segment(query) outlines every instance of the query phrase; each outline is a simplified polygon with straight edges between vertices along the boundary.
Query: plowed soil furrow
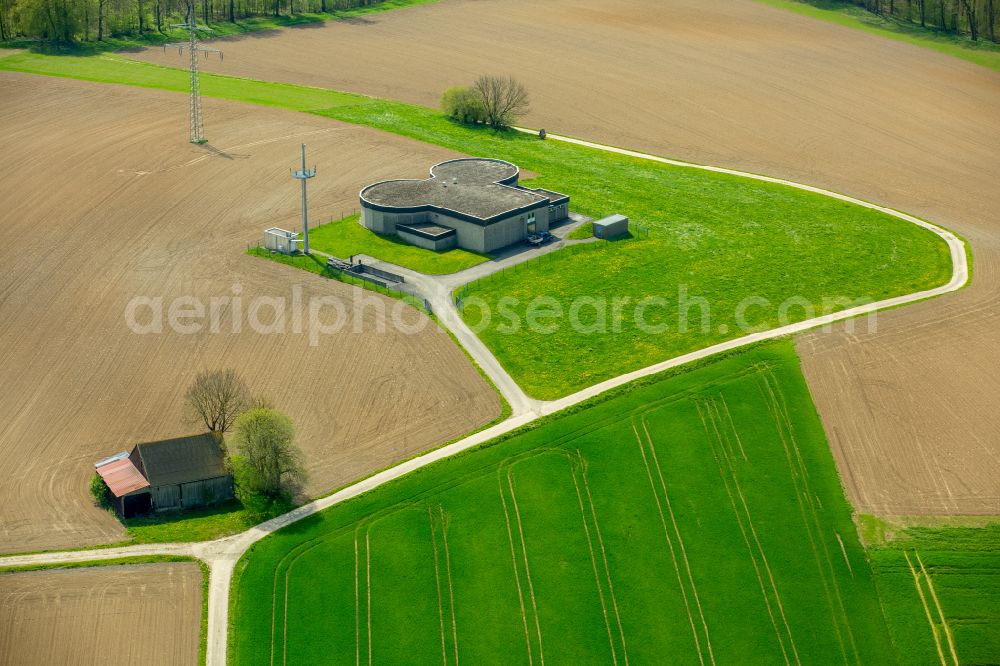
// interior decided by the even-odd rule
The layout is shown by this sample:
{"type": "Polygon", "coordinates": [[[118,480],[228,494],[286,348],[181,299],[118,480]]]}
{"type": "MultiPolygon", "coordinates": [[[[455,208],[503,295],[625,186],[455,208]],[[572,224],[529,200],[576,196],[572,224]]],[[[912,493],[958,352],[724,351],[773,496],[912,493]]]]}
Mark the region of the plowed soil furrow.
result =
{"type": "MultiPolygon", "coordinates": [[[[417,176],[451,152],[302,114],[206,100],[208,148],[187,143],[187,100],[181,95],[2,72],[0,104],[5,130],[0,136],[0,227],[9,240],[0,247],[0,463],[6,475],[0,494],[0,553],[77,546],[120,540],[123,532],[112,517],[93,506],[87,488],[93,461],[141,442],[197,431],[182,418],[185,387],[200,369],[233,367],[295,421],[310,476],[307,494],[327,491],[473,429],[499,415],[499,400],[448,336],[431,323],[418,335],[377,328],[373,306],[353,314],[351,301],[356,289],[244,254],[247,241],[256,241],[270,225],[298,229],[299,191],[288,173],[303,140],[322,171],[309,187],[313,221],[353,208],[361,186],[402,172],[417,176]],[[260,334],[251,329],[247,311],[258,296],[292,299],[295,284],[305,305],[312,296],[344,300],[349,316],[342,330],[309,343],[308,307],[304,305],[304,333],[294,333],[290,312],[285,334],[260,334]],[[218,333],[177,334],[168,324],[169,305],[177,297],[194,297],[208,307],[210,298],[237,297],[243,301],[242,331],[233,332],[233,307],[222,307],[218,333]],[[163,298],[163,334],[135,334],[126,326],[125,307],[136,296],[163,298]]],[[[368,298],[389,308],[396,302],[366,292],[368,298]]],[[[271,310],[265,306],[259,319],[271,322],[271,310]]]]}
{"type": "Polygon", "coordinates": [[[176,563],[0,574],[0,664],[14,666],[65,664],[104,666],[136,664],[165,665],[193,665],[198,663],[202,585],[200,568],[194,563],[176,563]]]}

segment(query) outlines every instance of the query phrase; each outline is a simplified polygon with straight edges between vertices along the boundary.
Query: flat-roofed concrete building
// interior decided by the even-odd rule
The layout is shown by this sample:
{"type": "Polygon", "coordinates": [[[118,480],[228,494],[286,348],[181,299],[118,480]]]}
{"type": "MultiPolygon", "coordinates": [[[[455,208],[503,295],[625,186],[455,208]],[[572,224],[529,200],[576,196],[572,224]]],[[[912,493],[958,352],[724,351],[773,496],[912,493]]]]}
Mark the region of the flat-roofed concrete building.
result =
{"type": "Polygon", "coordinates": [[[505,161],[486,158],[463,158],[440,163],[430,168],[430,178],[423,180],[393,180],[376,183],[363,189],[360,194],[362,221],[365,227],[379,234],[394,234],[414,245],[437,251],[458,247],[482,253],[492,252],[523,240],[533,234],[547,232],[551,225],[569,216],[569,196],[547,190],[527,188],[518,184],[520,172],[517,166],[505,161]]]}

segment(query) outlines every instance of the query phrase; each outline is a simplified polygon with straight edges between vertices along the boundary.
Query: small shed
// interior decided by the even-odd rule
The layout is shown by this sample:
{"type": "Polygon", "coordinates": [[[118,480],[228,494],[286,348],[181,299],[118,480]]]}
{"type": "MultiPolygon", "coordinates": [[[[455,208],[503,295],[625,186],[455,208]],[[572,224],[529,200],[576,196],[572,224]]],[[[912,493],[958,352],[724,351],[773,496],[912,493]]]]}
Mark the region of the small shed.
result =
{"type": "Polygon", "coordinates": [[[129,454],[123,452],[94,464],[95,468],[105,481],[115,498],[115,508],[124,517],[204,506],[234,498],[233,478],[226,465],[224,452],[221,444],[211,432],[205,434],[137,444],[129,454]]]}
{"type": "Polygon", "coordinates": [[[289,254],[293,253],[297,249],[296,245],[300,242],[298,239],[298,233],[275,227],[267,229],[264,233],[264,245],[266,249],[289,254]]]}
{"type": "Polygon", "coordinates": [[[629,218],[623,215],[615,214],[593,222],[593,236],[600,239],[607,239],[627,234],[629,230],[629,218]]]}

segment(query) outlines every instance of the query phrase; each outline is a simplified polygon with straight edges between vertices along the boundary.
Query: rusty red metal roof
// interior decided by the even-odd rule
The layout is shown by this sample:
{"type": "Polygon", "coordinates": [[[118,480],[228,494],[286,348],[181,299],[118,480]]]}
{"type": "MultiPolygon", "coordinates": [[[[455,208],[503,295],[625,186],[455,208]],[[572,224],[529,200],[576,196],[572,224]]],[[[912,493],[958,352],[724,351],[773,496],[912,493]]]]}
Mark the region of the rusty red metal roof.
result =
{"type": "Polygon", "coordinates": [[[121,497],[137,490],[150,486],[149,482],[127,456],[121,459],[118,455],[111,458],[103,460],[95,465],[97,471],[104,480],[111,492],[117,497],[121,497]]]}

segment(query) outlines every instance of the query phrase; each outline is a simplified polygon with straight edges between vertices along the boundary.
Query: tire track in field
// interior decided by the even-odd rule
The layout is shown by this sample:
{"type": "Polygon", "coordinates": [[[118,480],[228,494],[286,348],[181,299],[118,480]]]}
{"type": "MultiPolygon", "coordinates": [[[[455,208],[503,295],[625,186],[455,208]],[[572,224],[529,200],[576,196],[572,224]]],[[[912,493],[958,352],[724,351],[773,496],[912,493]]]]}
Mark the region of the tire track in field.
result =
{"type": "Polygon", "coordinates": [[[448,661],[447,656],[447,648],[445,635],[444,612],[442,597],[440,569],[435,519],[431,506],[426,506],[430,527],[433,552],[435,580],[436,584],[437,602],[439,614],[440,635],[441,641],[442,662],[444,666],[447,666],[448,661]]]}
{"type": "Polygon", "coordinates": [[[720,398],[725,412],[726,418],[731,428],[740,450],[742,458],[746,461],[749,460],[743,445],[742,440],[737,429],[724,395],[720,393],[720,398]]]}
{"type": "Polygon", "coordinates": [[[364,595],[366,620],[365,627],[367,654],[367,664],[372,664],[372,635],[371,612],[371,578],[370,555],[370,522],[360,524],[356,529],[354,542],[355,550],[355,618],[356,640],[356,664],[360,666],[361,662],[362,629],[361,624],[361,599],[364,595]],[[365,592],[362,596],[361,587],[361,558],[359,538],[362,527],[364,531],[363,550],[365,563],[364,572],[365,592]]]}
{"type": "Polygon", "coordinates": [[[520,578],[515,544],[510,516],[504,489],[503,474],[505,468],[502,463],[498,470],[498,486],[508,534],[508,541],[510,545],[512,562],[524,629],[529,666],[533,665],[533,657],[528,618],[524,598],[524,594],[520,578]]]}
{"type": "MultiPolygon", "coordinates": [[[[704,666],[705,661],[702,647],[687,591],[682,576],[674,544],[671,538],[661,500],[654,481],[651,469],[642,439],[633,420],[632,427],[644,464],[647,475],[660,518],[665,538],[670,554],[679,587],[681,592],[700,663],[704,666]]],[[[714,656],[709,649],[709,654],[714,665],[714,656]]],[[[708,639],[707,626],[705,626],[706,640],[708,639]]]]}
{"type": "Polygon", "coordinates": [[[544,666],[544,654],[541,628],[536,599],[532,581],[522,522],[516,495],[511,467],[507,466],[506,470],[507,482],[516,520],[525,569],[525,574],[537,632],[540,663],[544,666]]]}
{"type": "Polygon", "coordinates": [[[577,453],[580,463],[581,476],[591,513],[601,552],[604,568],[608,583],[609,591],[621,640],[623,654],[626,666],[629,664],[627,645],[613,583],[602,534],[587,476],[587,462],[578,448],[577,453]]]}
{"type": "Polygon", "coordinates": [[[797,495],[800,512],[817,566],[817,570],[831,614],[832,624],[840,646],[844,664],[849,663],[844,637],[845,629],[856,664],[861,662],[860,657],[847,612],[844,605],[832,559],[822,534],[822,528],[814,501],[814,495],[810,489],[808,469],[803,461],[780,385],[769,366],[761,365],[758,376],[760,387],[786,456],[792,481],[797,495]]]}
{"type": "Polygon", "coordinates": [[[450,553],[447,534],[448,532],[449,518],[443,507],[439,505],[440,518],[445,555],[445,563],[447,576],[451,614],[453,641],[455,661],[455,665],[458,666],[459,658],[457,626],[456,610],[454,598],[454,591],[450,553]]]}
{"type": "Polygon", "coordinates": [[[934,602],[949,648],[955,666],[959,666],[959,660],[956,649],[952,632],[937,595],[932,579],[923,562],[918,552],[914,551],[918,564],[927,584],[929,592],[934,602]]]}
{"type": "Polygon", "coordinates": [[[360,666],[360,583],[359,546],[357,536],[357,531],[355,531],[355,536],[353,541],[354,545],[355,567],[355,623],[356,645],[356,666],[360,666]]]}
{"type": "Polygon", "coordinates": [[[370,530],[366,528],[365,533],[365,548],[366,570],[366,613],[367,635],[368,661],[369,666],[372,664],[372,631],[371,610],[372,606],[371,601],[371,576],[370,553],[370,530]]]}
{"type": "Polygon", "coordinates": [[[708,398],[704,407],[699,400],[694,402],[706,433],[710,447],[742,536],[755,571],[768,614],[786,664],[791,663],[782,633],[778,625],[761,571],[761,564],[766,572],[775,601],[778,608],[791,650],[797,664],[801,663],[774,578],[762,546],[755,530],[746,501],[738,482],[735,471],[722,441],[722,434],[714,418],[719,413],[717,409],[713,410],[713,400],[708,398]],[[742,518],[730,485],[730,480],[736,488],[740,498],[744,513],[742,518]],[[747,527],[751,529],[761,562],[755,554],[747,533],[747,527]],[[728,475],[724,469],[719,457],[720,452],[727,462],[728,475]],[[713,441],[718,443],[718,452],[713,441]]]}
{"type": "Polygon", "coordinates": [[[655,445],[648,428],[648,422],[643,418],[642,424],[645,435],[648,442],[655,468],[662,488],[665,501],[677,539],[693,594],[705,634],[706,644],[711,662],[715,664],[714,654],[707,623],[696,586],[684,543],[666,486],[661,465],[659,461],[655,445]]]}
{"type": "Polygon", "coordinates": [[[948,664],[942,647],[938,629],[934,621],[933,617],[920,581],[920,577],[913,566],[908,554],[903,550],[904,557],[913,577],[915,586],[927,619],[930,628],[932,632],[940,662],[942,666],[948,666],[948,664]]]}
{"type": "Polygon", "coordinates": [[[599,598],[603,617],[607,632],[613,664],[617,666],[618,662],[617,653],[606,602],[599,576],[597,562],[583,501],[579,483],[576,472],[577,461],[582,465],[582,460],[576,461],[567,454],[570,459],[570,470],[579,504],[580,514],[591,560],[595,584],[599,598]]]}
{"type": "Polygon", "coordinates": [[[447,539],[448,516],[441,504],[436,507],[427,506],[428,519],[430,524],[433,550],[442,649],[442,661],[444,666],[448,664],[448,654],[447,637],[450,633],[453,644],[454,664],[458,665],[458,650],[457,623],[455,614],[454,593],[449,550],[447,539]],[[443,592],[441,569],[441,552],[444,552],[444,560],[445,577],[448,589],[448,619],[447,623],[450,627],[450,631],[446,630],[445,596],[443,592]],[[440,549],[438,543],[438,536],[440,532],[442,543],[440,549]]]}

